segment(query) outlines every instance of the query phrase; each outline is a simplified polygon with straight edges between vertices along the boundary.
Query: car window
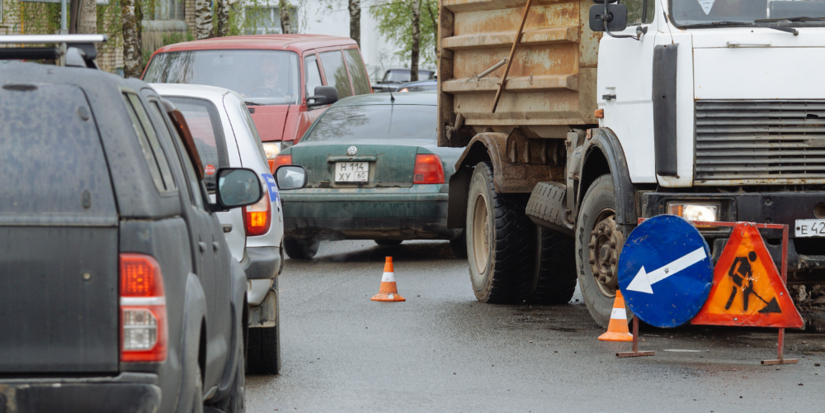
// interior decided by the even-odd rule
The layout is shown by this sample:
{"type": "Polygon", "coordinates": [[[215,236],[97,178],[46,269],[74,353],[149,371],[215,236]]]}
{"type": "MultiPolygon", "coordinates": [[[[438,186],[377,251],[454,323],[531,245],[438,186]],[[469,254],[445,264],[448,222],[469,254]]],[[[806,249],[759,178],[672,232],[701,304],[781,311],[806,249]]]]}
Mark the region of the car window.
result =
{"type": "Polygon", "coordinates": [[[322,62],[328,85],[334,86],[337,89],[339,100],[353,95],[351,88],[350,82],[346,67],[344,63],[342,52],[338,50],[328,52],[320,53],[320,57],[322,62]]]}
{"type": "Polygon", "coordinates": [[[370,85],[367,73],[359,52],[357,49],[346,49],[344,52],[352,79],[355,95],[366,94],[370,93],[370,85]]]}
{"type": "Polygon", "coordinates": [[[317,121],[303,141],[351,140],[357,139],[397,140],[402,139],[423,139],[435,141],[436,137],[437,111],[436,106],[414,105],[366,105],[362,106],[349,106],[333,107],[327,110],[317,121]]]}
{"type": "Polygon", "coordinates": [[[174,104],[183,115],[189,128],[201,159],[204,169],[204,182],[209,192],[215,191],[215,173],[220,168],[229,166],[226,150],[225,137],[217,108],[209,101],[201,99],[177,97],[165,97],[174,104]]]}
{"type": "Polygon", "coordinates": [[[646,1],[644,0],[621,0],[620,3],[625,5],[628,10],[628,15],[627,22],[628,26],[639,25],[643,23],[648,23],[652,22],[654,14],[654,7],[655,1],[651,0],[646,1]]]}
{"type": "Polygon", "coordinates": [[[122,96],[132,123],[133,128],[136,133],[149,169],[150,175],[156,188],[160,192],[164,192],[176,189],[170,173],[169,167],[163,154],[153,128],[149,122],[148,117],[137,95],[130,93],[124,93],[122,96]]]}
{"type": "MultiPolygon", "coordinates": [[[[172,137],[172,141],[174,144],[177,156],[183,166],[191,201],[199,208],[204,209],[203,193],[192,160],[188,157],[188,153],[183,146],[182,140],[176,129],[167,123],[168,130],[172,137]]],[[[162,111],[157,102],[153,102],[152,110],[162,111]]]]}
{"type": "Polygon", "coordinates": [[[323,85],[318,65],[316,56],[314,54],[309,56],[304,59],[305,70],[306,74],[306,96],[313,96],[315,92],[315,88],[323,85]]]}

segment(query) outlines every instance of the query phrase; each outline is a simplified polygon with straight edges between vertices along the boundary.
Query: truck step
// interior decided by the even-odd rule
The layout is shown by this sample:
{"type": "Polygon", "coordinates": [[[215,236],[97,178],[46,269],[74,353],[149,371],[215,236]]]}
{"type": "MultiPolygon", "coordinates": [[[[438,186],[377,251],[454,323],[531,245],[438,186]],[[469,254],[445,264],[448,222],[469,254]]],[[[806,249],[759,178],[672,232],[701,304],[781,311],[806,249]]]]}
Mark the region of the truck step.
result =
{"type": "Polygon", "coordinates": [[[551,182],[540,182],[534,188],[526,208],[526,214],[536,225],[571,236],[575,235],[571,224],[567,223],[564,218],[566,209],[565,206],[566,186],[562,184],[551,182]]]}

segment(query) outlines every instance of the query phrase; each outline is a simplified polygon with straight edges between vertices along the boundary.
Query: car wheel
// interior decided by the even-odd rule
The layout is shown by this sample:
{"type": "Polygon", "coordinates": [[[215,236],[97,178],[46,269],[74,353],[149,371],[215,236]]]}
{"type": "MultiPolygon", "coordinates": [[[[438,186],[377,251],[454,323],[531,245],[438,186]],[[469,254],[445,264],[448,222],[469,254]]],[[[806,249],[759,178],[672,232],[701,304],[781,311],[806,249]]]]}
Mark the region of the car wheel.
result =
{"type": "Polygon", "coordinates": [[[400,245],[403,241],[404,240],[391,240],[381,239],[378,239],[374,240],[377,245],[382,246],[396,246],[400,245]]]}
{"type": "Polygon", "coordinates": [[[537,234],[536,257],[535,267],[532,274],[531,293],[528,300],[530,304],[542,305],[563,304],[569,302],[574,293],[577,280],[575,255],[575,240],[569,236],[544,228],[538,228],[537,234]]]}
{"type": "Polygon", "coordinates": [[[293,259],[310,259],[315,256],[319,248],[320,240],[316,238],[299,238],[301,239],[286,237],[284,240],[284,248],[288,256],[293,259]]]}
{"type": "Polygon", "coordinates": [[[535,251],[535,226],[525,213],[525,208],[528,196],[521,194],[498,194],[494,188],[492,166],[487,162],[477,163],[470,182],[466,223],[467,251],[471,280],[474,292],[479,301],[490,303],[511,303],[522,302],[528,295],[529,282],[535,251]]]}
{"type": "Polygon", "coordinates": [[[274,375],[279,373],[281,365],[280,348],[280,341],[279,322],[274,327],[260,328],[249,328],[249,345],[247,363],[247,370],[249,374],[258,375],[274,375]]]}
{"type": "MultiPolygon", "coordinates": [[[[595,180],[588,189],[583,199],[577,220],[575,242],[578,279],[583,297],[592,318],[601,326],[606,328],[609,322],[618,286],[618,260],[624,241],[624,236],[615,219],[616,203],[611,175],[603,175],[595,180]]],[[[628,321],[632,315],[628,310],[628,321]]]]}
{"type": "Polygon", "coordinates": [[[467,242],[466,231],[462,228],[460,235],[456,238],[450,240],[450,246],[452,251],[456,258],[467,258],[467,242]]]}
{"type": "Polygon", "coordinates": [[[214,407],[225,413],[245,413],[245,407],[244,401],[245,395],[245,365],[243,355],[243,349],[238,349],[238,359],[236,366],[235,376],[229,392],[226,397],[216,403],[214,407]]]}

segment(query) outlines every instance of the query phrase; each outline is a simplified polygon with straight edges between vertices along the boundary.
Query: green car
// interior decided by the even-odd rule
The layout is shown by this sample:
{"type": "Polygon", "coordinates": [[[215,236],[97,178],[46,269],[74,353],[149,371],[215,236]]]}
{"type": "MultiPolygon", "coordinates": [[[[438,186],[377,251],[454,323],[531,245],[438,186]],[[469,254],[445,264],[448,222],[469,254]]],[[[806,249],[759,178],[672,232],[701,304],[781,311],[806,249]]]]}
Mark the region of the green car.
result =
{"type": "Polygon", "coordinates": [[[275,166],[291,164],[303,166],[308,172],[307,184],[304,189],[282,192],[286,254],[295,259],[310,259],[316,254],[321,240],[370,239],[383,246],[397,245],[408,239],[449,239],[456,255],[463,255],[466,247],[462,230],[447,228],[448,183],[456,162],[463,150],[459,148],[438,148],[437,143],[437,94],[432,92],[415,93],[373,94],[356,96],[340,100],[324,112],[307,131],[299,143],[283,151],[275,161],[275,166]]]}

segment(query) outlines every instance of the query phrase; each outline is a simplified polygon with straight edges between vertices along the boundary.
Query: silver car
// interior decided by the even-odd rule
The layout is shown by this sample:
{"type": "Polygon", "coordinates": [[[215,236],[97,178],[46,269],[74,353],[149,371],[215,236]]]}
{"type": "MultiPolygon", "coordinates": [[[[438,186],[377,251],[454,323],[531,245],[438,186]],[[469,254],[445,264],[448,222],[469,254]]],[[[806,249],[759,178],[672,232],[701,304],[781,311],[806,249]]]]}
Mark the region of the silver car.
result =
{"type": "Polygon", "coordinates": [[[204,181],[212,198],[216,187],[215,172],[222,167],[240,167],[252,169],[258,173],[268,195],[253,205],[218,213],[228,245],[233,257],[243,265],[248,280],[249,330],[247,364],[247,374],[277,374],[281,366],[277,278],[283,264],[283,220],[279,193],[271,172],[257,131],[242,97],[237,93],[226,89],[208,86],[184,84],[151,84],[159,94],[173,103],[183,114],[197,146],[205,171],[204,181]]]}

